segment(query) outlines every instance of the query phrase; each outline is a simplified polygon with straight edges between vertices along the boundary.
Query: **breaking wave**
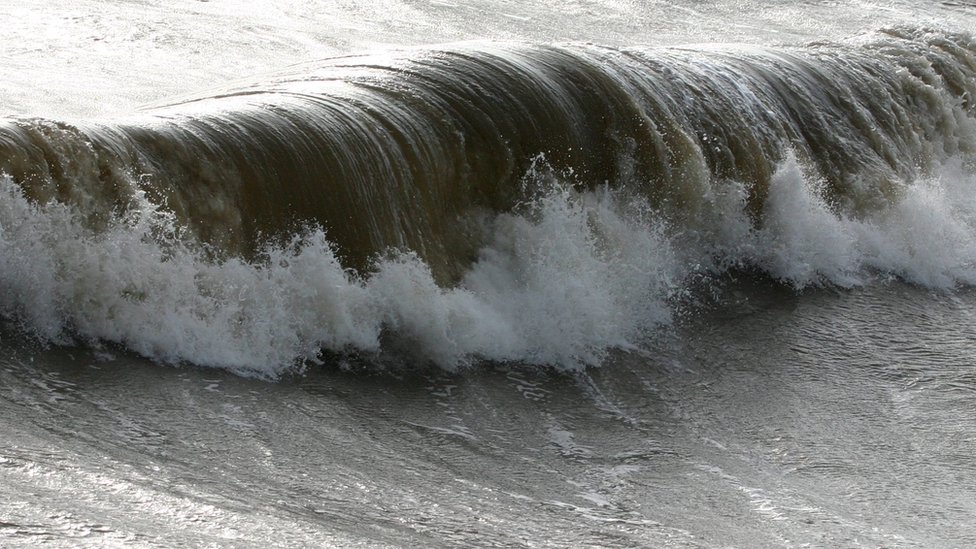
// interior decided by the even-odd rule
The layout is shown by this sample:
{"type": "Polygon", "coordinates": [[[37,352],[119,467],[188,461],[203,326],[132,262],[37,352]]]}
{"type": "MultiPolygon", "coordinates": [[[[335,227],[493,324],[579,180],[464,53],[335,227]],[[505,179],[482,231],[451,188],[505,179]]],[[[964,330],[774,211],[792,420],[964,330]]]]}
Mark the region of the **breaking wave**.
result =
{"type": "Polygon", "coordinates": [[[976,44],[971,36],[923,29],[893,29],[845,43],[762,49],[728,46],[617,49],[587,45],[472,44],[335,59],[297,68],[270,81],[160,106],[126,119],[72,122],[24,118],[0,124],[0,313],[47,342],[117,343],[151,358],[226,368],[242,374],[273,378],[334,353],[379,361],[385,356],[455,369],[479,360],[509,361],[571,369],[600,363],[609,349],[637,347],[648,332],[668,323],[692,281],[742,269],[754,270],[798,288],[825,285],[848,287],[893,277],[945,290],[976,282],[976,207],[973,203],[973,103],[976,44]]]}

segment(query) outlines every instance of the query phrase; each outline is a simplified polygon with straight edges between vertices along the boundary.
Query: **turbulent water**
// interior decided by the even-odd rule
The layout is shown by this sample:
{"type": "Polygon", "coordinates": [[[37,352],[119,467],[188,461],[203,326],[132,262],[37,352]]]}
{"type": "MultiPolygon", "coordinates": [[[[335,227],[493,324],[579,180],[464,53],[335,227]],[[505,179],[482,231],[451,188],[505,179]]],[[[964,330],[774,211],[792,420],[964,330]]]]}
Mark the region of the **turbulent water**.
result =
{"type": "Polygon", "coordinates": [[[28,6],[0,0],[9,22],[0,40],[0,392],[0,546],[89,546],[964,547],[976,543],[973,311],[976,273],[976,7],[964,2],[894,3],[632,2],[379,2],[368,7],[321,1],[43,2],[28,6]]]}

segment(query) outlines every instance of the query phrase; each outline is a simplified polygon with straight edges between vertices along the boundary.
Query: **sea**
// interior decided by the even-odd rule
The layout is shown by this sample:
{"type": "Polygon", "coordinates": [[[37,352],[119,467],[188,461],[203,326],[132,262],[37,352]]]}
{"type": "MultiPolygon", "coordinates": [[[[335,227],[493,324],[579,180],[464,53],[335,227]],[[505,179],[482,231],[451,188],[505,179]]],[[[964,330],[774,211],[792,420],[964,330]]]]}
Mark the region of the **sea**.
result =
{"type": "Polygon", "coordinates": [[[965,548],[976,546],[976,7],[972,0],[374,0],[0,0],[0,453],[0,547],[237,548],[965,548]]]}

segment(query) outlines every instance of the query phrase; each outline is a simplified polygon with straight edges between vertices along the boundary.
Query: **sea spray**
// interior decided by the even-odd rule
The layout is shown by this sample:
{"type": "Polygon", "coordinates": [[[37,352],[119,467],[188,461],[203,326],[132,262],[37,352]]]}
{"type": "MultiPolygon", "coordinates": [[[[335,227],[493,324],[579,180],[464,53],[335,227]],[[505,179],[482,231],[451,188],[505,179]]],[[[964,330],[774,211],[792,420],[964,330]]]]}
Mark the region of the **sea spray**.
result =
{"type": "Polygon", "coordinates": [[[343,267],[325,230],[310,226],[282,244],[267,244],[255,259],[214,258],[205,248],[182,238],[172,215],[146,202],[100,231],[91,230],[67,205],[30,203],[8,177],[3,179],[0,212],[0,312],[47,343],[115,343],[156,360],[220,367],[245,375],[273,378],[316,362],[323,351],[388,363],[392,352],[398,364],[435,364],[450,371],[484,359],[573,369],[599,364],[609,349],[638,347],[649,332],[670,322],[675,299],[680,300],[692,278],[720,278],[732,270],[756,270],[797,289],[826,285],[849,287],[897,277],[938,290],[976,282],[976,216],[968,196],[976,182],[960,162],[948,162],[939,176],[917,182],[887,209],[863,220],[839,213],[824,196],[822,184],[790,158],[776,169],[761,224],[752,224],[741,183],[719,184],[697,226],[677,223],[630,193],[605,187],[580,192],[572,178],[534,171],[530,177],[545,178],[518,208],[485,221],[490,238],[459,284],[439,286],[425,262],[411,251],[391,251],[376,257],[369,271],[353,271],[343,267]]]}
{"type": "Polygon", "coordinates": [[[187,362],[229,369],[245,375],[276,377],[317,358],[321,351],[378,356],[385,340],[420,364],[429,361],[450,370],[480,359],[514,361],[573,369],[598,362],[608,349],[636,344],[642,330],[668,321],[667,299],[672,287],[674,256],[661,230],[643,219],[627,218],[621,197],[608,190],[580,193],[556,186],[525,206],[524,214],[504,214],[491,221],[493,237],[458,287],[438,287],[428,267],[412,252],[393,252],[377,259],[369,272],[353,272],[342,267],[324,230],[310,227],[282,246],[267,246],[256,260],[214,259],[202,247],[160,235],[177,235],[172,215],[151,206],[132,210],[104,231],[92,231],[64,204],[38,205],[23,199],[17,186],[5,177],[0,225],[0,288],[0,311],[43,340],[61,344],[73,340],[117,343],[146,356],[166,362],[187,362]]]}

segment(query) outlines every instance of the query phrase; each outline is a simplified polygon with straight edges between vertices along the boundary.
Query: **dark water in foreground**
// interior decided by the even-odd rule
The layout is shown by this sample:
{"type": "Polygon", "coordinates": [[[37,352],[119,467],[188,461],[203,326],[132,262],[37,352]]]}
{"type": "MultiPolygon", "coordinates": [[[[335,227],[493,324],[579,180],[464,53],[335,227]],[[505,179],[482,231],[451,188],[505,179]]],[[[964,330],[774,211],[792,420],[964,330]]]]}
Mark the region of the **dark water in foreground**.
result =
{"type": "Polygon", "coordinates": [[[573,375],[498,364],[456,374],[348,372],[331,363],[277,383],[253,381],[210,370],[165,367],[114,350],[42,349],[5,330],[0,351],[0,492],[0,544],[7,546],[238,546],[449,547],[454,546],[599,547],[966,547],[976,542],[974,390],[972,291],[942,295],[894,282],[859,290],[794,292],[759,280],[729,282],[715,305],[684,315],[642,353],[617,353],[604,366],[573,375]]]}

